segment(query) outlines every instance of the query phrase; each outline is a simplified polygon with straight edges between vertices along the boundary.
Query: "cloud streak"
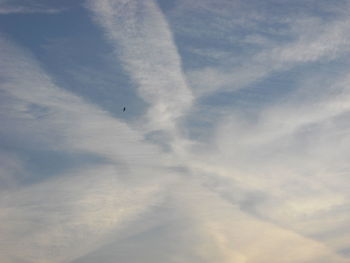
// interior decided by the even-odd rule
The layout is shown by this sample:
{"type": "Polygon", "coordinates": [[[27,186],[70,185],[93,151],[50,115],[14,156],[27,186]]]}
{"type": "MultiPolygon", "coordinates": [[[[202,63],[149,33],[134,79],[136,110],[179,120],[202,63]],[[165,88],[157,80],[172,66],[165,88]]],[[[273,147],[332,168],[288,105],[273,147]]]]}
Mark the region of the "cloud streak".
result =
{"type": "MultiPolygon", "coordinates": [[[[47,262],[86,263],[100,261],[107,262],[236,262],[241,263],[288,262],[349,262],[349,205],[348,182],[349,130],[349,72],[346,64],[337,64],[339,72],[322,74],[313,65],[322,62],[327,69],[348,53],[347,17],[341,16],[327,19],[306,13],[301,17],[286,10],[286,20],[274,16],[254,6],[237,1],[177,1],[172,7],[160,2],[162,10],[155,1],[121,0],[88,1],[87,6],[114,52],[116,61],[120,61],[137,88],[139,96],[148,103],[148,110],[136,119],[117,119],[99,107],[80,96],[78,89],[74,95],[64,84],[57,84],[55,76],[48,71],[43,60],[39,61],[31,53],[4,36],[0,36],[1,136],[5,139],[0,150],[0,232],[1,262],[47,262]],[[54,168],[34,180],[28,156],[39,153],[40,166],[49,158],[40,158],[45,153],[61,166],[56,172],[54,168]],[[293,80],[287,91],[285,86],[263,81],[269,78],[273,79],[277,75],[293,80]],[[66,165],[55,157],[64,155],[68,158],[79,156],[83,161],[66,165]],[[243,48],[221,47],[226,43],[244,43],[243,48]],[[247,102],[251,109],[235,105],[238,100],[247,102]],[[299,67],[306,71],[290,76],[289,72],[299,67]],[[207,19],[213,23],[200,24],[201,14],[207,19]],[[191,60],[207,57],[207,61],[196,64],[191,60]],[[232,50],[241,51],[236,61],[232,50]],[[202,35],[215,38],[214,44],[208,39],[202,35]],[[186,76],[192,79],[189,86],[186,81],[186,76]],[[206,136],[195,136],[194,130],[206,136]],[[245,35],[238,38],[233,32],[245,35]],[[238,29],[246,25],[243,33],[238,29]],[[194,123],[204,119],[206,123],[194,123]],[[242,93],[231,91],[241,89],[242,93]]],[[[116,84],[104,80],[105,86],[116,84]]]]}
{"type": "Polygon", "coordinates": [[[47,7],[40,5],[36,5],[33,3],[27,3],[19,1],[15,1],[1,0],[0,3],[0,15],[19,14],[32,14],[39,13],[52,14],[56,14],[66,10],[63,8],[53,8],[47,7]]]}
{"type": "MultiPolygon", "coordinates": [[[[1,62],[2,96],[7,101],[1,106],[7,113],[2,117],[3,125],[0,132],[8,138],[15,137],[22,148],[33,148],[75,153],[90,152],[105,158],[107,162],[85,167],[76,167],[53,179],[27,186],[21,184],[21,180],[10,182],[17,187],[1,189],[1,220],[3,224],[0,241],[4,251],[1,255],[1,262],[20,262],[24,260],[31,262],[67,262],[100,246],[108,235],[153,206],[162,197],[160,185],[164,188],[171,180],[164,174],[166,170],[166,161],[161,164],[153,162],[156,156],[160,160],[158,147],[142,142],[142,136],[122,122],[113,118],[93,105],[86,103],[80,98],[56,86],[35,60],[24,50],[2,37],[1,42],[1,51],[3,58],[1,62]],[[143,178],[138,178],[141,170],[143,171],[143,178]],[[9,134],[15,130],[17,134],[9,134]],[[16,242],[19,237],[22,242],[16,242]]],[[[22,159],[17,160],[6,153],[0,157],[2,161],[7,163],[3,168],[2,180],[15,179],[13,170],[25,168],[25,163],[22,159]]]]}
{"type": "MultiPolygon", "coordinates": [[[[169,13],[175,28],[180,36],[196,35],[197,30],[190,31],[191,27],[182,25],[182,20],[187,19],[189,11],[205,16],[211,21],[203,34],[224,45],[240,45],[244,44],[249,47],[254,46],[245,56],[244,47],[242,53],[229,49],[225,59],[221,59],[218,66],[209,66],[191,69],[186,72],[195,94],[199,96],[205,96],[213,92],[227,90],[236,91],[250,86],[262,80],[275,72],[283,72],[304,64],[329,61],[334,60],[349,53],[349,42],[348,17],[337,11],[339,18],[331,21],[325,20],[318,16],[291,13],[289,17],[280,17],[276,15],[269,17],[264,9],[259,12],[254,9],[254,2],[250,4],[245,4],[238,1],[231,3],[227,1],[220,1],[216,7],[209,1],[198,3],[194,1],[189,3],[181,2],[175,10],[169,13]],[[286,36],[293,39],[289,41],[283,40],[286,36]],[[246,29],[242,35],[242,27],[246,29]],[[281,29],[274,29],[278,25],[281,29]],[[229,15],[231,11],[235,16],[229,15]],[[269,38],[266,33],[273,36],[269,38]],[[223,34],[228,36],[222,38],[223,34]],[[267,30],[267,26],[272,27],[267,30]]],[[[347,10],[349,8],[346,4],[343,8],[347,10]]],[[[217,49],[219,55],[223,49],[217,49]]],[[[330,9],[326,6],[322,8],[330,9]]],[[[195,24],[193,26],[202,27],[195,24]]]]}
{"type": "Polygon", "coordinates": [[[89,6],[98,22],[103,28],[114,47],[116,52],[124,62],[124,66],[138,86],[139,94],[150,106],[147,116],[151,126],[149,129],[157,130],[158,129],[173,130],[176,120],[184,114],[191,105],[192,97],[191,92],[187,86],[186,81],[181,68],[181,60],[178,54],[173,38],[166,21],[157,5],[152,1],[121,1],[105,0],[103,1],[90,1],[89,6]]]}

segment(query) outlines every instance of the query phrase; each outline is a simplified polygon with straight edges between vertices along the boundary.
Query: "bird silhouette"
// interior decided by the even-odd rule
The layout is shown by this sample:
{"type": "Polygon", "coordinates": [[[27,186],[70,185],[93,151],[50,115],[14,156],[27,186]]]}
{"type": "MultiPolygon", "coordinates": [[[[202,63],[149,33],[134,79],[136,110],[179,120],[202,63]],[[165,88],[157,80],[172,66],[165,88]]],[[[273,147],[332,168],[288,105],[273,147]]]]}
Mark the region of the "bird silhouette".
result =
{"type": "Polygon", "coordinates": [[[123,112],[125,112],[126,108],[125,106],[123,109],[123,112]]]}

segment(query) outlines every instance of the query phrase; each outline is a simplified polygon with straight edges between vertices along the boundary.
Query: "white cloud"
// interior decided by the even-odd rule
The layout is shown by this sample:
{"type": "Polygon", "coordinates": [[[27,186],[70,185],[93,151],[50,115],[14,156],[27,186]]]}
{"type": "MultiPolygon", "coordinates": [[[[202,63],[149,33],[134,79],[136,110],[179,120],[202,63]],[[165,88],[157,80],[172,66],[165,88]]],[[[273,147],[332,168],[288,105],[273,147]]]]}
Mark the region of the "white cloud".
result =
{"type": "Polygon", "coordinates": [[[279,227],[278,225],[263,221],[255,217],[242,212],[237,204],[228,202],[217,195],[207,191],[208,190],[199,186],[201,182],[189,181],[175,195],[181,211],[190,217],[189,223],[192,227],[193,235],[198,235],[197,241],[194,245],[195,250],[204,262],[274,262],[348,262],[348,260],[337,255],[321,243],[305,237],[287,229],[279,227]]]}
{"type": "MultiPolygon", "coordinates": [[[[339,254],[349,247],[349,229],[347,177],[349,167],[347,157],[349,153],[349,126],[347,120],[349,116],[349,74],[346,65],[337,64],[340,72],[334,72],[331,63],[341,59],[349,54],[348,16],[341,13],[331,19],[325,19],[312,14],[286,18],[284,23],[286,40],[281,41],[259,42],[251,52],[238,56],[229,56],[217,66],[206,66],[197,70],[189,69],[186,73],[197,97],[205,95],[208,102],[213,94],[213,106],[218,92],[242,89],[280,72],[287,72],[297,66],[309,66],[316,62],[324,65],[329,62],[329,71],[325,74],[314,67],[310,74],[298,74],[296,83],[287,95],[281,99],[272,92],[265,96],[271,96],[271,102],[251,111],[251,116],[238,107],[223,111],[212,120],[216,134],[207,135],[208,140],[190,144],[183,153],[191,170],[201,174],[208,174],[215,183],[209,185],[209,189],[216,192],[256,219],[252,226],[265,222],[323,246],[339,254]]],[[[184,33],[178,24],[188,22],[182,12],[200,10],[208,16],[209,4],[193,2],[196,7],[186,5],[184,10],[175,8],[176,12],[169,12],[169,18],[175,30],[180,30],[179,38],[189,33],[199,41],[202,37],[187,26],[184,33]]],[[[232,23],[243,24],[235,18],[227,18],[224,10],[219,16],[228,24],[222,23],[225,32],[233,28],[232,23]]],[[[223,222],[224,229],[223,240],[228,229],[235,229],[236,222],[231,228],[223,222]]],[[[348,259],[329,259],[325,256],[324,261],[348,261],[348,259]]],[[[252,245],[252,250],[259,250],[262,244],[252,245]]],[[[238,254],[246,257],[249,263],[249,252],[238,254]]],[[[315,251],[315,258],[307,260],[320,262],[315,251]]],[[[291,259],[291,262],[303,262],[303,259],[291,259]]],[[[240,13],[240,5],[232,12],[240,13]]],[[[215,27],[210,23],[206,29],[215,27]]],[[[247,32],[253,27],[249,23],[247,32]]],[[[202,219],[208,218],[209,211],[202,219]]],[[[263,254],[268,254],[266,246],[263,254]]],[[[271,258],[266,258],[267,262],[271,262],[271,258]]],[[[301,251],[293,254],[302,255],[301,251]]],[[[253,91],[259,93],[258,87],[253,91]]],[[[217,34],[213,32],[213,40],[217,34]]],[[[265,259],[259,258],[261,263],[265,259]]],[[[260,30],[256,24],[255,29],[260,30]]]]}
{"type": "MultiPolygon", "coordinates": [[[[260,81],[274,72],[279,72],[288,70],[299,65],[321,61],[332,61],[349,53],[350,32],[348,28],[349,21],[348,16],[339,12],[339,17],[330,21],[317,16],[295,15],[288,17],[273,17],[263,11],[257,14],[254,8],[249,8],[238,1],[230,4],[225,1],[221,1],[214,10],[209,9],[215,5],[209,1],[194,4],[194,6],[182,3],[185,7],[180,8],[175,12],[170,13],[170,19],[174,25],[174,29],[180,31],[178,35],[195,35],[200,29],[192,28],[187,25],[183,25],[189,32],[184,33],[178,28],[178,24],[184,23],[183,13],[191,11],[209,17],[211,22],[205,29],[206,34],[215,36],[220,32],[224,35],[212,39],[219,43],[224,40],[225,45],[238,45],[242,50],[240,54],[230,47],[228,51],[232,53],[222,60],[222,64],[215,66],[208,65],[201,68],[189,69],[185,72],[194,91],[197,96],[207,95],[220,90],[233,91],[241,89],[260,81]],[[246,44],[246,39],[255,40],[248,43],[255,46],[248,51],[241,47],[242,43],[246,44]],[[283,31],[273,31],[274,25],[283,25],[283,31]],[[271,24],[271,32],[266,32],[268,26],[260,26],[264,23],[271,24]],[[229,10],[235,13],[237,17],[228,16],[229,10]],[[281,39],[281,35],[290,40],[273,40],[274,38],[281,39]],[[246,33],[242,36],[242,26],[246,33]],[[268,39],[267,34],[274,36],[268,39]]],[[[199,24],[190,25],[203,28],[199,24]]],[[[219,45],[218,54],[222,52],[219,45]]],[[[203,36],[196,36],[198,40],[203,36]]],[[[348,9],[347,5],[342,9],[348,9]]]]}
{"type": "MultiPolygon", "coordinates": [[[[339,251],[346,249],[350,241],[344,234],[349,232],[347,175],[349,150],[349,77],[347,73],[331,79],[327,76],[316,79],[309,75],[300,81],[299,86],[282,102],[274,102],[261,108],[253,118],[247,119],[239,109],[233,112],[225,111],[214,123],[213,132],[206,143],[183,137],[177,131],[178,126],[186,132],[193,127],[179,125],[177,119],[187,115],[193,99],[182,72],[181,63],[168,25],[156,4],[149,1],[103,1],[89,3],[97,20],[102,26],[129,73],[139,87],[140,96],[151,105],[144,126],[149,128],[137,130],[77,96],[57,86],[36,60],[27,52],[4,38],[0,38],[0,64],[2,125],[0,132],[24,147],[59,151],[65,153],[91,153],[104,158],[105,162],[66,170],[60,176],[29,185],[20,185],[0,193],[0,243],[4,253],[0,253],[1,262],[93,262],[93,253],[102,253],[106,260],[114,260],[113,250],[122,246],[126,262],[131,262],[134,254],[141,253],[143,262],[156,262],[164,258],[166,262],[337,262],[350,262],[339,251]],[[165,154],[159,147],[143,140],[146,132],[160,129],[174,135],[171,149],[165,154]]],[[[348,52],[342,34],[347,35],[347,28],[340,19],[326,27],[321,21],[305,21],[298,25],[312,25],[313,30],[295,29],[298,39],[288,44],[276,45],[264,44],[264,50],[250,57],[248,63],[235,66],[235,88],[240,88],[271,73],[291,66],[320,60],[327,61],[348,52]]],[[[216,92],[216,86],[220,91],[232,84],[233,77],[220,68],[208,68],[203,76],[197,75],[209,89],[204,92],[216,92]]],[[[0,155],[5,175],[0,178],[10,185],[16,172],[25,173],[20,158],[5,153],[0,155]]]]}
{"type": "MultiPolygon", "coordinates": [[[[112,117],[107,113],[84,101],[80,98],[56,86],[35,60],[28,53],[2,37],[0,41],[2,58],[0,67],[2,99],[7,98],[3,106],[1,133],[10,138],[15,139],[25,147],[75,153],[84,152],[107,158],[109,164],[99,164],[66,171],[55,179],[51,179],[31,185],[16,185],[16,189],[7,187],[1,194],[1,218],[2,224],[0,242],[4,252],[0,257],[2,262],[67,262],[101,246],[111,232],[116,231],[161,200],[163,196],[162,192],[171,181],[176,180],[177,175],[167,170],[166,156],[161,157],[158,147],[143,142],[143,135],[130,128],[125,123],[112,117]]],[[[16,163],[12,165],[7,155],[1,155],[1,161],[6,163],[2,170],[5,174],[0,179],[15,179],[13,170],[19,169],[16,163]]]]}
{"type": "Polygon", "coordinates": [[[80,98],[54,85],[51,79],[29,55],[17,49],[2,39],[1,50],[3,54],[13,54],[4,56],[2,62],[2,71],[4,82],[1,87],[8,96],[5,105],[9,105],[6,109],[8,124],[1,129],[8,130],[12,128],[21,136],[26,136],[30,132],[31,139],[26,141],[44,142],[53,145],[50,147],[71,151],[84,151],[96,153],[116,161],[132,162],[138,159],[138,163],[143,162],[148,162],[158,151],[157,147],[142,142],[143,138],[141,134],[129,128],[127,124],[112,117],[92,104],[87,104],[80,98]],[[38,110],[32,110],[34,105],[38,110]],[[22,129],[16,129],[19,124],[22,129]],[[38,114],[43,116],[35,116],[38,114]]]}
{"type": "Polygon", "coordinates": [[[124,61],[124,66],[130,74],[132,78],[136,83],[141,97],[151,105],[147,115],[150,125],[149,129],[154,130],[163,129],[172,130],[177,119],[183,115],[191,105],[192,99],[191,91],[187,86],[186,81],[181,68],[181,61],[176,48],[173,38],[166,21],[157,5],[152,1],[124,1],[105,0],[101,1],[90,1],[89,6],[98,22],[103,28],[114,46],[116,54],[124,61]]]}
{"type": "Polygon", "coordinates": [[[2,223],[0,228],[1,236],[0,240],[2,251],[0,258],[2,262],[68,262],[93,250],[104,244],[109,235],[118,231],[146,211],[157,202],[161,193],[159,186],[155,184],[134,186],[122,182],[118,177],[124,170],[119,170],[112,166],[100,166],[65,174],[59,178],[33,185],[17,191],[13,191],[1,197],[1,212],[0,216],[2,223]]]}
{"type": "Polygon", "coordinates": [[[21,161],[13,154],[2,151],[0,151],[0,192],[5,191],[10,191],[15,188],[18,184],[18,178],[16,178],[18,174],[23,174],[23,169],[21,161]]]}
{"type": "Polygon", "coordinates": [[[347,157],[349,153],[349,126],[347,120],[350,112],[348,94],[349,79],[347,74],[333,81],[331,86],[326,82],[322,84],[318,81],[305,81],[299,89],[282,102],[274,105],[269,105],[262,109],[253,121],[246,119],[237,112],[224,117],[219,123],[215,137],[198,151],[194,151],[194,157],[186,157],[192,160],[195,169],[229,178],[233,181],[233,185],[239,185],[240,191],[236,194],[231,193],[232,186],[217,188],[217,191],[234,203],[243,204],[242,208],[249,213],[296,233],[319,241],[328,246],[333,250],[339,251],[349,246],[350,240],[337,233],[348,233],[348,201],[347,179],[346,175],[349,168],[347,157]],[[249,197],[249,193],[256,192],[256,196],[249,197]],[[328,236],[328,232],[335,236],[328,236]],[[316,97],[314,91],[318,92],[316,97]]]}

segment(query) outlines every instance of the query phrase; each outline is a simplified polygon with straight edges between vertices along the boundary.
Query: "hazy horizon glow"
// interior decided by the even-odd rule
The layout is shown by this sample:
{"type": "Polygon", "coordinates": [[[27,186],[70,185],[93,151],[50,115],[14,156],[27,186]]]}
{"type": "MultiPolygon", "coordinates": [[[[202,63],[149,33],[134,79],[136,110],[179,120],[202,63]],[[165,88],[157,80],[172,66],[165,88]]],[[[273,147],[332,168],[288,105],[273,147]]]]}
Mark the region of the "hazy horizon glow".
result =
{"type": "Polygon", "coordinates": [[[162,262],[177,263],[350,263],[350,121],[350,1],[301,0],[291,1],[259,0],[80,0],[76,1],[32,0],[0,0],[0,263],[7,263],[158,263],[162,262]]]}

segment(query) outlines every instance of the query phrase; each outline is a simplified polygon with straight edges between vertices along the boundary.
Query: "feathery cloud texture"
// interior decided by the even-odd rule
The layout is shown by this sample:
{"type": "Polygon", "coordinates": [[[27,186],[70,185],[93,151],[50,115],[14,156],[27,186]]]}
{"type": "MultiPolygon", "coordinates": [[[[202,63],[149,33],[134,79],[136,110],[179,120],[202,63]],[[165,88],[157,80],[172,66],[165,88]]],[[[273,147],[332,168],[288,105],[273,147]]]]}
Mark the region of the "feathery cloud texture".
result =
{"type": "Polygon", "coordinates": [[[350,262],[349,161],[350,74],[348,64],[350,37],[347,1],[276,1],[180,0],[172,1],[110,0],[63,2],[59,5],[53,1],[19,1],[0,1],[0,110],[0,252],[0,261],[5,263],[42,262],[87,263],[98,262],[218,262],[257,263],[278,262],[341,263],[350,262]],[[130,105],[140,105],[136,111],[130,105]]]}

